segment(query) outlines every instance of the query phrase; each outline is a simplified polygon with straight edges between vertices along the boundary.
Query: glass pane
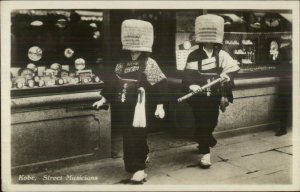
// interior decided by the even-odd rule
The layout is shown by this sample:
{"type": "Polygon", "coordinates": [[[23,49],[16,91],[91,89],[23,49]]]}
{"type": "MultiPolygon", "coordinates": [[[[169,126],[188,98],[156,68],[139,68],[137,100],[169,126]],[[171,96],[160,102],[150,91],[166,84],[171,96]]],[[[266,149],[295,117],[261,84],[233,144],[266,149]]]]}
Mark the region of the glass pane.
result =
{"type": "MultiPolygon", "coordinates": [[[[204,13],[215,14],[223,17],[225,23],[224,28],[225,33],[222,48],[232,56],[232,58],[236,60],[242,69],[242,70],[247,72],[252,71],[270,70],[275,69],[280,65],[291,64],[292,54],[292,32],[291,13],[287,12],[254,10],[250,11],[205,10],[204,13]]],[[[177,70],[183,70],[185,67],[187,57],[190,52],[198,48],[198,46],[195,42],[194,31],[194,22],[197,16],[203,15],[200,11],[190,10],[184,11],[176,11],[176,62],[177,70]]]]}
{"type": "Polygon", "coordinates": [[[30,10],[14,10],[11,14],[11,34],[12,40],[11,69],[12,87],[16,89],[25,88],[30,88],[58,86],[83,83],[84,84],[100,82],[98,75],[99,75],[98,64],[102,62],[103,58],[102,41],[102,30],[103,12],[99,10],[30,10]]]}

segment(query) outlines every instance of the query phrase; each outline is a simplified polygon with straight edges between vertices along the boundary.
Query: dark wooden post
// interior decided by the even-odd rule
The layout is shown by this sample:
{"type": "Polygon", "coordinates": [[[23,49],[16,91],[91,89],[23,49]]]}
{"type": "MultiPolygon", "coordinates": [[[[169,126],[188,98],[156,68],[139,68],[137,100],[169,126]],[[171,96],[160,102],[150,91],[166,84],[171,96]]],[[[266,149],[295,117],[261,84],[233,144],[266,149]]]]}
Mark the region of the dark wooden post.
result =
{"type": "Polygon", "coordinates": [[[104,63],[105,67],[109,67],[106,65],[109,65],[111,61],[111,56],[110,54],[111,50],[110,33],[110,10],[103,10],[103,37],[104,35],[103,41],[104,59],[104,63]]]}

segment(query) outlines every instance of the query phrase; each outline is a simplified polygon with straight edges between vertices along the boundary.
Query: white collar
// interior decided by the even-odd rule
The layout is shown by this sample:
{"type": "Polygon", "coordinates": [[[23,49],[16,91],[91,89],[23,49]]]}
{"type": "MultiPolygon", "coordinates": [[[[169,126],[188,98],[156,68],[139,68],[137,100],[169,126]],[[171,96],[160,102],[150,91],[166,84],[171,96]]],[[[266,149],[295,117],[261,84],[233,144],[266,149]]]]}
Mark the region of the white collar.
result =
{"type": "Polygon", "coordinates": [[[213,48],[211,51],[207,51],[203,46],[203,49],[206,53],[209,59],[210,57],[211,59],[213,52],[213,48]]]}

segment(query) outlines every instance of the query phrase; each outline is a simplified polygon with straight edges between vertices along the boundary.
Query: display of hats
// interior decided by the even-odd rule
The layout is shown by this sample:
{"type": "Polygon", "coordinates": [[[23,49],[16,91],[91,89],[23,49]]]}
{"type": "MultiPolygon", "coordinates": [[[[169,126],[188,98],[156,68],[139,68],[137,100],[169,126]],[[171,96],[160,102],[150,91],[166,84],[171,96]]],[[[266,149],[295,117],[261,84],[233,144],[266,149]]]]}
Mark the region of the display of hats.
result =
{"type": "Polygon", "coordinates": [[[93,28],[97,28],[97,24],[95,23],[90,23],[89,26],[93,28]]]}
{"type": "Polygon", "coordinates": [[[33,73],[32,69],[26,68],[22,70],[20,74],[21,76],[26,78],[27,79],[31,79],[34,75],[34,71],[33,73]]]}
{"type": "Polygon", "coordinates": [[[121,29],[121,39],[123,47],[123,50],[140,51],[152,52],[152,48],[154,37],[153,27],[151,23],[145,21],[132,19],[127,20],[123,21],[121,29]]]}
{"type": "Polygon", "coordinates": [[[69,72],[66,70],[63,69],[57,74],[61,77],[65,77],[69,76],[69,72]]]}
{"type": "Polygon", "coordinates": [[[42,26],[43,24],[43,22],[38,20],[34,20],[36,21],[33,21],[29,24],[32,26],[42,26]]]}
{"type": "Polygon", "coordinates": [[[85,67],[85,60],[82,58],[77,58],[75,61],[75,68],[78,70],[83,70],[85,67]]]}
{"type": "Polygon", "coordinates": [[[52,63],[54,64],[51,64],[50,68],[54,70],[61,70],[62,68],[61,64],[57,63],[52,63]]]}
{"type": "Polygon", "coordinates": [[[203,15],[196,18],[195,23],[195,39],[197,43],[217,43],[221,44],[223,43],[224,31],[224,20],[222,17],[215,15],[209,14],[207,15],[203,15]]]}
{"type": "Polygon", "coordinates": [[[270,46],[270,52],[271,54],[276,53],[278,53],[279,46],[277,42],[278,41],[271,41],[270,46]]]}
{"type": "Polygon", "coordinates": [[[56,23],[56,26],[59,28],[65,28],[67,24],[67,20],[63,18],[59,19],[58,19],[56,23]]]}
{"type": "Polygon", "coordinates": [[[65,57],[67,58],[71,58],[74,54],[74,50],[71,48],[66,48],[64,52],[65,57]]]}
{"type": "Polygon", "coordinates": [[[44,72],[44,75],[47,76],[55,76],[56,70],[49,68],[50,69],[46,69],[44,72]]]}
{"type": "Polygon", "coordinates": [[[39,47],[37,46],[33,46],[29,48],[28,53],[28,58],[33,61],[38,61],[42,58],[43,50],[39,47]]]}
{"type": "Polygon", "coordinates": [[[269,17],[265,18],[265,24],[269,27],[278,27],[280,24],[280,18],[276,18],[269,17]]]}
{"type": "Polygon", "coordinates": [[[29,63],[28,65],[27,63],[27,68],[32,70],[33,72],[37,72],[37,68],[35,64],[31,63],[29,63]]]}

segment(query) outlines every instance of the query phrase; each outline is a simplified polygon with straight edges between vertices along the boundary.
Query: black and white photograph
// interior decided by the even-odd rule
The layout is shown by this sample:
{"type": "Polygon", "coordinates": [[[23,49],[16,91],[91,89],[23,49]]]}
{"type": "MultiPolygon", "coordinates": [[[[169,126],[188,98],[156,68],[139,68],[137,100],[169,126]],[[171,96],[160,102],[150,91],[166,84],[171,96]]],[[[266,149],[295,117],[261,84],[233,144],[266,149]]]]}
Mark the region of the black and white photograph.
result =
{"type": "Polygon", "coordinates": [[[2,191],[289,191],[300,191],[300,170],[299,151],[300,138],[299,113],[299,1],[91,1],[1,1],[1,177],[2,191]]]}

